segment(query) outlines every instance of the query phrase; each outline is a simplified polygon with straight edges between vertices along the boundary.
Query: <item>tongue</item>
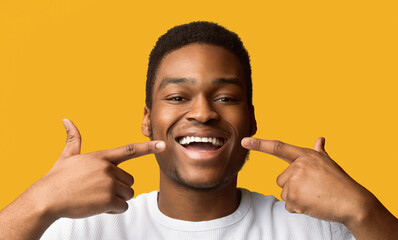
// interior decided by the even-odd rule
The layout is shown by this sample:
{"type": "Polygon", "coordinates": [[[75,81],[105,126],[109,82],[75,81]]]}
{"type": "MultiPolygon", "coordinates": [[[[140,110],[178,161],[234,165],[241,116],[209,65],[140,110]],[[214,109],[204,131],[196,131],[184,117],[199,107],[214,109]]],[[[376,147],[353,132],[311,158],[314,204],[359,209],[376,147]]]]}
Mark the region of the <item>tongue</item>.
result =
{"type": "Polygon", "coordinates": [[[209,151],[216,150],[221,147],[220,146],[216,146],[210,143],[196,142],[183,146],[186,147],[188,149],[196,151],[209,151]]]}

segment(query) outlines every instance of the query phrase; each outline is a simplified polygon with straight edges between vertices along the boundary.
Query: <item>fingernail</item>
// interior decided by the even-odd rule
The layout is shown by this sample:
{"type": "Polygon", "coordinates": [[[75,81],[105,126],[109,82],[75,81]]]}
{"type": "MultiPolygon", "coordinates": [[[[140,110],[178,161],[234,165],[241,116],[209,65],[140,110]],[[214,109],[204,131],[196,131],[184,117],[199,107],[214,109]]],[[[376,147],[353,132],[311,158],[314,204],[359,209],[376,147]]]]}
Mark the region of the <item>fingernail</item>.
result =
{"type": "Polygon", "coordinates": [[[64,126],[66,131],[69,131],[69,124],[67,120],[65,119],[63,119],[62,122],[64,126]]]}
{"type": "Polygon", "coordinates": [[[251,145],[252,141],[248,138],[243,138],[241,142],[243,146],[247,146],[251,145]]]}
{"type": "Polygon", "coordinates": [[[155,149],[161,150],[165,149],[166,146],[164,142],[163,141],[161,142],[156,143],[155,147],[157,148],[155,149]]]}

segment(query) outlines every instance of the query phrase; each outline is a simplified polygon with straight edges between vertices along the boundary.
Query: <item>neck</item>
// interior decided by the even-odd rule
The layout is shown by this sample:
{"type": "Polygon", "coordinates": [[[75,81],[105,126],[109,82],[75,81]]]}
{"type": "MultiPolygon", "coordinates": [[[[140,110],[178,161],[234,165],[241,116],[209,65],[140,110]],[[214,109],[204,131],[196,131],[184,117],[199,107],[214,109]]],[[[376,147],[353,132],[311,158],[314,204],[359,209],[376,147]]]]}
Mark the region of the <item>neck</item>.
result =
{"type": "Polygon", "coordinates": [[[215,219],[223,217],[233,213],[238,208],[240,201],[240,192],[236,187],[237,181],[237,177],[217,188],[208,190],[201,190],[189,188],[181,185],[170,180],[161,173],[160,188],[158,199],[158,205],[161,212],[166,215],[172,218],[189,221],[203,221],[215,219]]]}

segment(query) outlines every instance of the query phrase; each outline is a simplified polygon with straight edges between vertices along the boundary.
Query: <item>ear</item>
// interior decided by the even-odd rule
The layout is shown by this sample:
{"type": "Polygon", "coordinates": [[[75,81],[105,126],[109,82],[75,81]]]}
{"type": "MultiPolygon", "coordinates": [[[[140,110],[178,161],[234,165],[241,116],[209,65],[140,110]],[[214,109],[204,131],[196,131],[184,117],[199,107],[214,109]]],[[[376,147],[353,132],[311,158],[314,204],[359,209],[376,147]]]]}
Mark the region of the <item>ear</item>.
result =
{"type": "Polygon", "coordinates": [[[257,131],[257,123],[255,118],[254,107],[252,104],[250,108],[249,107],[250,121],[250,136],[253,136],[257,131]]]}
{"type": "Polygon", "coordinates": [[[144,108],[144,114],[143,118],[142,125],[141,129],[144,136],[149,137],[150,137],[150,110],[146,105],[144,108]]]}

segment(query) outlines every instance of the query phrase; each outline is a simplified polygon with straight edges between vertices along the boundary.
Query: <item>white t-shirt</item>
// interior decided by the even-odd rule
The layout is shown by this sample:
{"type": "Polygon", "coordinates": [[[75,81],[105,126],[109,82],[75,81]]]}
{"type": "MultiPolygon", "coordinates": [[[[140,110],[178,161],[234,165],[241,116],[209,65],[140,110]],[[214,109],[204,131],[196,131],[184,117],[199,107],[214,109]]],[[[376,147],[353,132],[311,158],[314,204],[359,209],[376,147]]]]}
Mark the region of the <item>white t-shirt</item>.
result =
{"type": "Polygon", "coordinates": [[[289,213],[285,208],[285,203],[272,196],[267,196],[241,189],[242,195],[240,205],[234,213],[221,218],[208,221],[192,222],[173,219],[163,214],[159,209],[157,203],[157,191],[141,195],[129,201],[129,209],[124,213],[115,215],[107,214],[102,214],[83,219],[72,219],[62,218],[51,225],[40,239],[45,240],[63,239],[82,240],[93,239],[97,240],[138,239],[167,239],[174,240],[197,239],[216,240],[220,239],[259,240],[311,239],[316,240],[328,239],[339,240],[350,240],[355,239],[344,225],[320,220],[305,215],[289,213]]]}

